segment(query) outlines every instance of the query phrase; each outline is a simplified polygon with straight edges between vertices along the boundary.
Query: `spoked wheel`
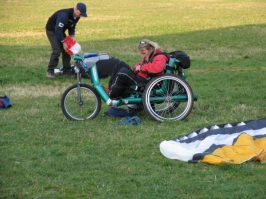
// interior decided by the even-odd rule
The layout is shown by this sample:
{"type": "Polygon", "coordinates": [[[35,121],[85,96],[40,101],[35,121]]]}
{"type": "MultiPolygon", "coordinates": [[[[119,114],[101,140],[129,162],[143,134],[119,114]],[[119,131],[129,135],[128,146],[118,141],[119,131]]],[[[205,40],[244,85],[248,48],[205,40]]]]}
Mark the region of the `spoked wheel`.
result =
{"type": "Polygon", "coordinates": [[[80,84],[78,89],[77,83],[73,85],[66,89],[62,96],[61,101],[61,108],[64,114],[68,119],[73,120],[81,120],[95,118],[98,114],[101,108],[101,99],[95,88],[89,85],[85,84],[80,84]]]}
{"type": "Polygon", "coordinates": [[[148,82],[145,88],[143,95],[143,105],[145,110],[149,116],[153,119],[157,121],[170,120],[182,120],[186,118],[190,113],[192,109],[194,101],[193,94],[192,90],[190,86],[182,77],[172,74],[165,74],[155,78],[148,82]]]}

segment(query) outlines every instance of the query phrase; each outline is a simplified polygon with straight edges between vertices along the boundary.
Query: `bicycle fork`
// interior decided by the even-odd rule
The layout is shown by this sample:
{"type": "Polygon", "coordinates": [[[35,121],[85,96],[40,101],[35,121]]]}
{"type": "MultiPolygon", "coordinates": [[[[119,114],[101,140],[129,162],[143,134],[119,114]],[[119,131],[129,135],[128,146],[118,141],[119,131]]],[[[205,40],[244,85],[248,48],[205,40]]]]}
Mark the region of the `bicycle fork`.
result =
{"type": "Polygon", "coordinates": [[[77,99],[78,103],[80,106],[83,105],[83,102],[81,98],[81,91],[80,87],[81,79],[80,70],[76,65],[74,68],[75,72],[77,75],[77,99]]]}

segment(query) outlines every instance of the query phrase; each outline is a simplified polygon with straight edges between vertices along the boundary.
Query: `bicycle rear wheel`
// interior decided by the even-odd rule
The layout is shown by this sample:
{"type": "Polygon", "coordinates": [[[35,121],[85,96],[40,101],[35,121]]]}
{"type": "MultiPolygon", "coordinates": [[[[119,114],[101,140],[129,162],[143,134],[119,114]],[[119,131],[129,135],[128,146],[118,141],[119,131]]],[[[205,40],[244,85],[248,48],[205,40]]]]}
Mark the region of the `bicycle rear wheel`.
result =
{"type": "Polygon", "coordinates": [[[173,74],[165,74],[149,81],[145,88],[143,96],[143,105],[146,112],[152,119],[157,121],[170,120],[182,120],[186,118],[190,113],[192,109],[194,101],[193,94],[192,90],[190,86],[185,80],[178,76],[173,74]]]}
{"type": "Polygon", "coordinates": [[[95,88],[89,85],[85,84],[80,84],[78,89],[77,83],[73,85],[66,89],[62,96],[61,101],[61,108],[63,113],[68,119],[77,121],[82,120],[95,118],[98,114],[101,108],[101,99],[95,88]]]}

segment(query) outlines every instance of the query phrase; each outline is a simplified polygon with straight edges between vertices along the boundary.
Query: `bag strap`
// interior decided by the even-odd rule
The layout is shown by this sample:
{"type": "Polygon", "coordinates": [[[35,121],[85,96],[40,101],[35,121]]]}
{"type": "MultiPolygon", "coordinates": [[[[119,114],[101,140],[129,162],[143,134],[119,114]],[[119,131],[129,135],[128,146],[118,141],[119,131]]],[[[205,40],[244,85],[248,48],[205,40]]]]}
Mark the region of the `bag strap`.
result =
{"type": "Polygon", "coordinates": [[[115,126],[122,125],[137,125],[141,123],[141,119],[137,116],[132,116],[134,117],[125,116],[127,117],[123,117],[120,121],[119,123],[115,123],[115,126]]]}
{"type": "Polygon", "coordinates": [[[165,55],[167,58],[167,63],[170,58],[169,54],[165,52],[160,52],[158,53],[157,53],[153,56],[149,62],[152,62],[154,58],[158,55],[165,55]]]}

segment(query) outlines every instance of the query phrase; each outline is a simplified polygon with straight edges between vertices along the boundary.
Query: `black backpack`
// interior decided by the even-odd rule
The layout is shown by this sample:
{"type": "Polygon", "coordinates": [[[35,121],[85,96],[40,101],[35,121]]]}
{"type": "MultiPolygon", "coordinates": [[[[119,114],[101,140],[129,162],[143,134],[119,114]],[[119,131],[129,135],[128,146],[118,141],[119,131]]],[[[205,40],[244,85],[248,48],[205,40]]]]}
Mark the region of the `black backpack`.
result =
{"type": "Polygon", "coordinates": [[[185,52],[181,51],[175,51],[171,52],[166,54],[168,54],[170,58],[175,58],[179,60],[180,61],[179,66],[184,69],[186,69],[190,67],[190,58],[185,52]]]}
{"type": "MultiPolygon", "coordinates": [[[[190,67],[190,58],[185,52],[181,51],[174,51],[169,53],[165,52],[162,52],[155,55],[156,56],[162,54],[169,58],[175,58],[179,60],[180,61],[178,65],[179,66],[184,69],[186,69],[190,67]]],[[[153,60],[152,58],[151,62],[153,60]]]]}

